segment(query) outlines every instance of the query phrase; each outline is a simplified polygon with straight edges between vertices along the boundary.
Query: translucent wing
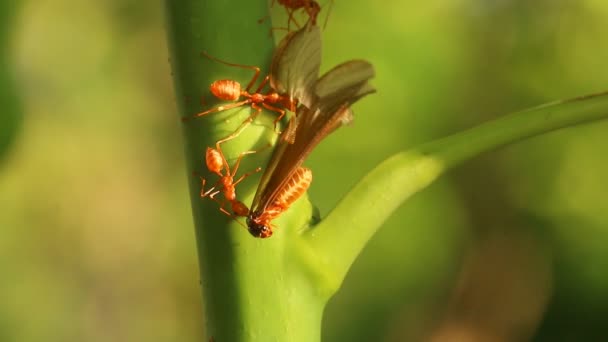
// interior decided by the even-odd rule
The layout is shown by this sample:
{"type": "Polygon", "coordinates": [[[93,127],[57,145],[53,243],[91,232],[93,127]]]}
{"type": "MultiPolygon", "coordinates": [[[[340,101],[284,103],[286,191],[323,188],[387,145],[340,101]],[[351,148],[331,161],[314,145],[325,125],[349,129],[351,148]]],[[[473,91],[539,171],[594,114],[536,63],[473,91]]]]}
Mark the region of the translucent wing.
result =
{"type": "MultiPolygon", "coordinates": [[[[315,89],[318,99],[310,107],[302,105],[298,107],[297,115],[290,120],[295,120],[295,141],[291,144],[280,138],[258,187],[252,206],[252,211],[262,213],[275,199],[278,193],[318,143],[329,134],[339,127],[352,121],[353,115],[350,106],[359,99],[376,91],[368,82],[374,75],[373,65],[365,61],[355,60],[338,65],[318,80],[315,89]]],[[[288,134],[285,130],[282,134],[288,134]]]]}
{"type": "Polygon", "coordinates": [[[353,86],[357,86],[361,84],[361,82],[371,79],[374,75],[374,70],[372,65],[368,62],[364,60],[352,60],[338,65],[324,74],[321,78],[319,78],[315,86],[315,94],[321,98],[328,98],[334,95],[340,95],[340,93],[345,93],[345,89],[353,86]]]}
{"type": "MultiPolygon", "coordinates": [[[[327,72],[320,78],[315,85],[315,93],[319,101],[314,104],[318,106],[317,109],[308,120],[314,119],[320,113],[332,113],[336,110],[336,104],[340,104],[348,102],[350,97],[357,97],[357,91],[361,91],[367,95],[369,89],[360,89],[364,84],[367,88],[372,86],[367,83],[369,79],[373,78],[375,74],[373,66],[368,62],[364,60],[351,60],[338,65],[327,72]]],[[[297,134],[296,125],[293,121],[290,121],[285,135],[280,139],[293,143],[297,134]]],[[[344,114],[341,121],[342,125],[352,122],[353,117],[352,112],[349,108],[344,114]]],[[[297,124],[302,121],[298,119],[297,124]]]]}
{"type": "Polygon", "coordinates": [[[288,95],[291,100],[298,100],[300,104],[310,107],[315,101],[314,87],[318,78],[321,59],[321,40],[319,26],[309,24],[297,31],[291,32],[281,41],[276,49],[271,63],[270,76],[270,86],[279,93],[288,95]]]}
{"type": "MultiPolygon", "coordinates": [[[[316,95],[321,99],[319,102],[319,108],[314,117],[320,113],[327,113],[336,110],[336,105],[349,102],[352,104],[361,97],[375,91],[373,87],[367,81],[375,76],[375,72],[373,66],[369,62],[362,60],[351,60],[338,65],[324,74],[317,82],[315,88],[316,95]]],[[[352,122],[353,117],[351,109],[347,109],[343,115],[341,123],[346,124],[352,122]]]]}

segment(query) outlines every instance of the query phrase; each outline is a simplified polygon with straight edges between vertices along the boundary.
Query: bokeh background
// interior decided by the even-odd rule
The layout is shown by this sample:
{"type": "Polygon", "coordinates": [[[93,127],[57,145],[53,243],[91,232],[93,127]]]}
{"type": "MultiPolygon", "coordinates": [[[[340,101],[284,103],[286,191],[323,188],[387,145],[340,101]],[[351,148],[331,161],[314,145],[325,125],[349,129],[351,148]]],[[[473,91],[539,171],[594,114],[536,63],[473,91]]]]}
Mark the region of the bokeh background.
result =
{"type": "MultiPolygon", "coordinates": [[[[161,2],[48,0],[26,1],[0,1],[0,337],[0,341],[202,341],[201,297],[180,127],[172,90],[161,2]]],[[[402,206],[377,234],[352,269],[341,291],[331,300],[324,322],[324,341],[600,341],[608,339],[608,158],[608,123],[597,123],[550,134],[481,156],[465,164],[402,206]]],[[[498,0],[334,1],[324,36],[324,69],[349,58],[366,58],[376,65],[378,93],[356,104],[356,124],[333,134],[313,153],[307,164],[315,170],[315,181],[309,193],[324,215],[363,174],[393,153],[516,110],[555,100],[608,89],[608,2],[601,0],[498,0]]]]}

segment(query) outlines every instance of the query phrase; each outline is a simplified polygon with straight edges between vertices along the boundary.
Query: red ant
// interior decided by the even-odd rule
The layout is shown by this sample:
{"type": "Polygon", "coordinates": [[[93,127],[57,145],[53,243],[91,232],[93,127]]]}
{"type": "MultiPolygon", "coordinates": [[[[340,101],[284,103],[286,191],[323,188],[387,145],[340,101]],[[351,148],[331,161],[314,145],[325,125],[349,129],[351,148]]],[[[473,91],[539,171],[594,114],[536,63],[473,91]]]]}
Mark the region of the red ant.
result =
{"type": "MultiPolygon", "coordinates": [[[[285,7],[286,11],[288,15],[288,29],[291,21],[293,21],[296,26],[299,27],[298,23],[295,20],[294,16],[294,12],[302,8],[307,14],[312,25],[316,25],[316,20],[321,8],[317,1],[311,0],[277,0],[279,4],[285,7]]],[[[271,6],[275,5],[273,0],[271,6]]]]}
{"type": "Polygon", "coordinates": [[[252,174],[259,172],[262,169],[259,167],[252,171],[242,175],[234,182],[234,178],[237,172],[243,157],[248,154],[256,153],[258,151],[246,151],[239,154],[235,163],[232,172],[227,161],[221,150],[208,147],[206,151],[206,164],[209,171],[216,174],[220,177],[216,183],[212,187],[205,191],[205,186],[206,182],[205,178],[201,177],[201,187],[200,198],[208,197],[217,202],[220,206],[219,210],[230,217],[241,216],[247,216],[249,212],[248,206],[236,199],[236,186],[246,178],[252,174]],[[225,202],[219,201],[215,196],[222,192],[225,198],[230,204],[233,215],[224,208],[225,202]],[[221,173],[225,168],[225,174],[221,173]]]}
{"type": "Polygon", "coordinates": [[[226,101],[236,101],[243,97],[246,99],[226,105],[221,105],[194,115],[194,117],[200,117],[205,115],[230,109],[245,105],[249,105],[256,111],[243,122],[235,132],[218,142],[217,147],[221,143],[237,137],[247,125],[251,123],[261,112],[262,108],[279,113],[279,115],[274,121],[275,132],[278,123],[285,115],[285,109],[294,112],[297,106],[297,100],[292,100],[288,96],[282,95],[271,89],[265,93],[261,93],[262,89],[269,84],[270,76],[266,76],[252,94],[250,90],[260,76],[260,67],[230,63],[216,58],[204,52],[201,54],[211,60],[230,66],[254,70],[254,75],[247,85],[246,89],[242,89],[240,83],[234,80],[226,79],[214,81],[210,86],[210,91],[216,98],[226,101]],[[281,110],[277,105],[286,108],[281,110]]]}
{"type": "MultiPolygon", "coordinates": [[[[311,25],[316,25],[318,15],[321,11],[321,7],[317,1],[313,0],[276,0],[279,4],[285,8],[288,18],[287,28],[273,28],[276,29],[286,29],[289,33],[290,29],[290,26],[292,22],[299,28],[301,27],[296,20],[294,14],[297,11],[301,9],[307,14],[309,18],[307,24],[309,21],[311,25]]],[[[270,7],[274,7],[275,0],[272,0],[270,7]]],[[[266,17],[257,21],[261,23],[268,17],[266,17]]],[[[327,18],[326,18],[324,26],[328,25],[327,24],[327,18]]],[[[332,3],[333,5],[333,0],[330,0],[330,7],[332,3]]]]}

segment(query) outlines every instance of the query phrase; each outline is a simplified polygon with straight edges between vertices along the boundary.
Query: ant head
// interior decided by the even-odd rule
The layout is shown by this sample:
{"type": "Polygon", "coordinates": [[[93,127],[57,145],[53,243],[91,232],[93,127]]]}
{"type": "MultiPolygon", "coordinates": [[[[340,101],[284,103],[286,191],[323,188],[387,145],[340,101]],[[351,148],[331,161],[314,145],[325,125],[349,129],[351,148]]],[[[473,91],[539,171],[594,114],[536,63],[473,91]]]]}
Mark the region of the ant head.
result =
{"type": "Polygon", "coordinates": [[[247,222],[248,230],[252,236],[259,238],[266,238],[271,237],[273,233],[272,228],[268,225],[258,222],[250,216],[247,218],[247,222]]]}

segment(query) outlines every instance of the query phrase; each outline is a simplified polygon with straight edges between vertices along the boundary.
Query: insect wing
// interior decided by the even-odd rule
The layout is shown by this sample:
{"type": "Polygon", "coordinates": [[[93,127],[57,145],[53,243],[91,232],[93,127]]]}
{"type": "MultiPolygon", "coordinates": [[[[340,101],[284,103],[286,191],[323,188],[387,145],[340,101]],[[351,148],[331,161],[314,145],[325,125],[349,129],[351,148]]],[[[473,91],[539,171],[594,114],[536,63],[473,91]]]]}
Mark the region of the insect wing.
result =
{"type": "Polygon", "coordinates": [[[318,78],[321,61],[321,41],[320,30],[318,26],[309,24],[299,30],[286,35],[275,50],[271,64],[270,77],[270,84],[273,89],[280,93],[289,95],[290,100],[298,100],[300,104],[310,107],[315,101],[314,86],[318,78]]]}
{"type": "Polygon", "coordinates": [[[330,100],[330,97],[337,96],[342,98],[351,96],[353,94],[347,90],[353,87],[359,88],[369,80],[374,77],[374,71],[373,67],[369,62],[362,60],[352,60],[338,65],[324,74],[317,82],[315,86],[315,94],[325,102],[329,103],[342,101],[339,99],[330,100]]]}
{"type": "Polygon", "coordinates": [[[340,120],[334,121],[332,125],[327,125],[327,128],[332,130],[326,133],[328,134],[334,130],[341,126],[347,125],[351,124],[354,119],[354,115],[350,105],[351,104],[357,101],[361,98],[365,96],[376,92],[376,89],[368,83],[365,83],[357,92],[352,95],[348,101],[349,105],[344,108],[342,109],[338,109],[342,112],[335,116],[340,120]]]}
{"type": "MultiPolygon", "coordinates": [[[[302,134],[307,144],[299,149],[292,148],[294,153],[301,154],[304,159],[319,142],[338,128],[352,122],[354,118],[352,110],[350,106],[363,97],[376,91],[366,80],[356,85],[351,85],[340,92],[332,95],[328,98],[321,98],[317,110],[313,113],[306,115],[302,115],[298,114],[296,127],[301,127],[300,131],[296,129],[296,134],[302,134]]],[[[293,153],[289,149],[286,153],[293,153]]]]}
{"type": "MultiPolygon", "coordinates": [[[[307,125],[302,121],[310,121],[315,120],[320,113],[336,113],[342,105],[348,103],[352,104],[361,97],[375,91],[373,87],[368,83],[369,79],[373,78],[375,74],[373,66],[368,62],[364,60],[351,60],[338,65],[324,74],[317,82],[315,86],[315,94],[319,100],[314,104],[318,107],[311,114],[297,120],[296,122],[290,120],[285,136],[281,139],[293,143],[297,134],[296,126],[302,124],[307,125]]],[[[353,118],[352,111],[347,108],[341,116],[341,124],[349,124],[353,118]]]]}
{"type": "MultiPolygon", "coordinates": [[[[287,147],[291,144],[286,140],[281,137],[288,132],[284,131],[279,138],[268,163],[260,180],[251,207],[251,212],[261,212],[260,207],[265,207],[269,204],[262,200],[262,197],[269,197],[269,189],[272,189],[269,185],[271,179],[274,179],[276,184],[277,177],[281,176],[281,172],[276,170],[278,167],[283,165],[279,163],[281,160],[287,147]]],[[[295,117],[291,117],[290,124],[295,120],[295,117]]]]}
{"type": "MultiPolygon", "coordinates": [[[[251,209],[256,212],[262,212],[273,202],[280,191],[290,179],[308,155],[321,140],[339,127],[352,121],[353,116],[350,106],[359,99],[376,91],[368,82],[374,75],[373,65],[364,61],[350,61],[337,66],[324,75],[318,82],[315,91],[323,96],[318,99],[311,108],[302,105],[298,107],[297,115],[290,120],[295,120],[295,140],[292,145],[280,137],[277,145],[258,187],[251,209]],[[341,82],[339,75],[356,74],[357,77],[346,76],[341,82]]],[[[285,130],[281,135],[289,133],[285,130]]]]}
{"type": "MultiPolygon", "coordinates": [[[[315,88],[315,92],[319,98],[316,109],[312,114],[304,115],[298,120],[297,124],[307,126],[315,126],[317,129],[319,124],[313,125],[312,121],[320,120],[323,125],[327,126],[326,121],[340,124],[327,133],[327,135],[341,125],[348,124],[354,119],[350,105],[365,95],[375,92],[375,90],[368,82],[375,74],[373,66],[369,62],[362,60],[352,60],[338,65],[323,75],[318,81],[315,88]],[[341,118],[339,121],[325,120],[318,117],[321,116],[331,115],[341,118]]],[[[330,125],[326,128],[330,128],[334,125],[330,125]]]]}

